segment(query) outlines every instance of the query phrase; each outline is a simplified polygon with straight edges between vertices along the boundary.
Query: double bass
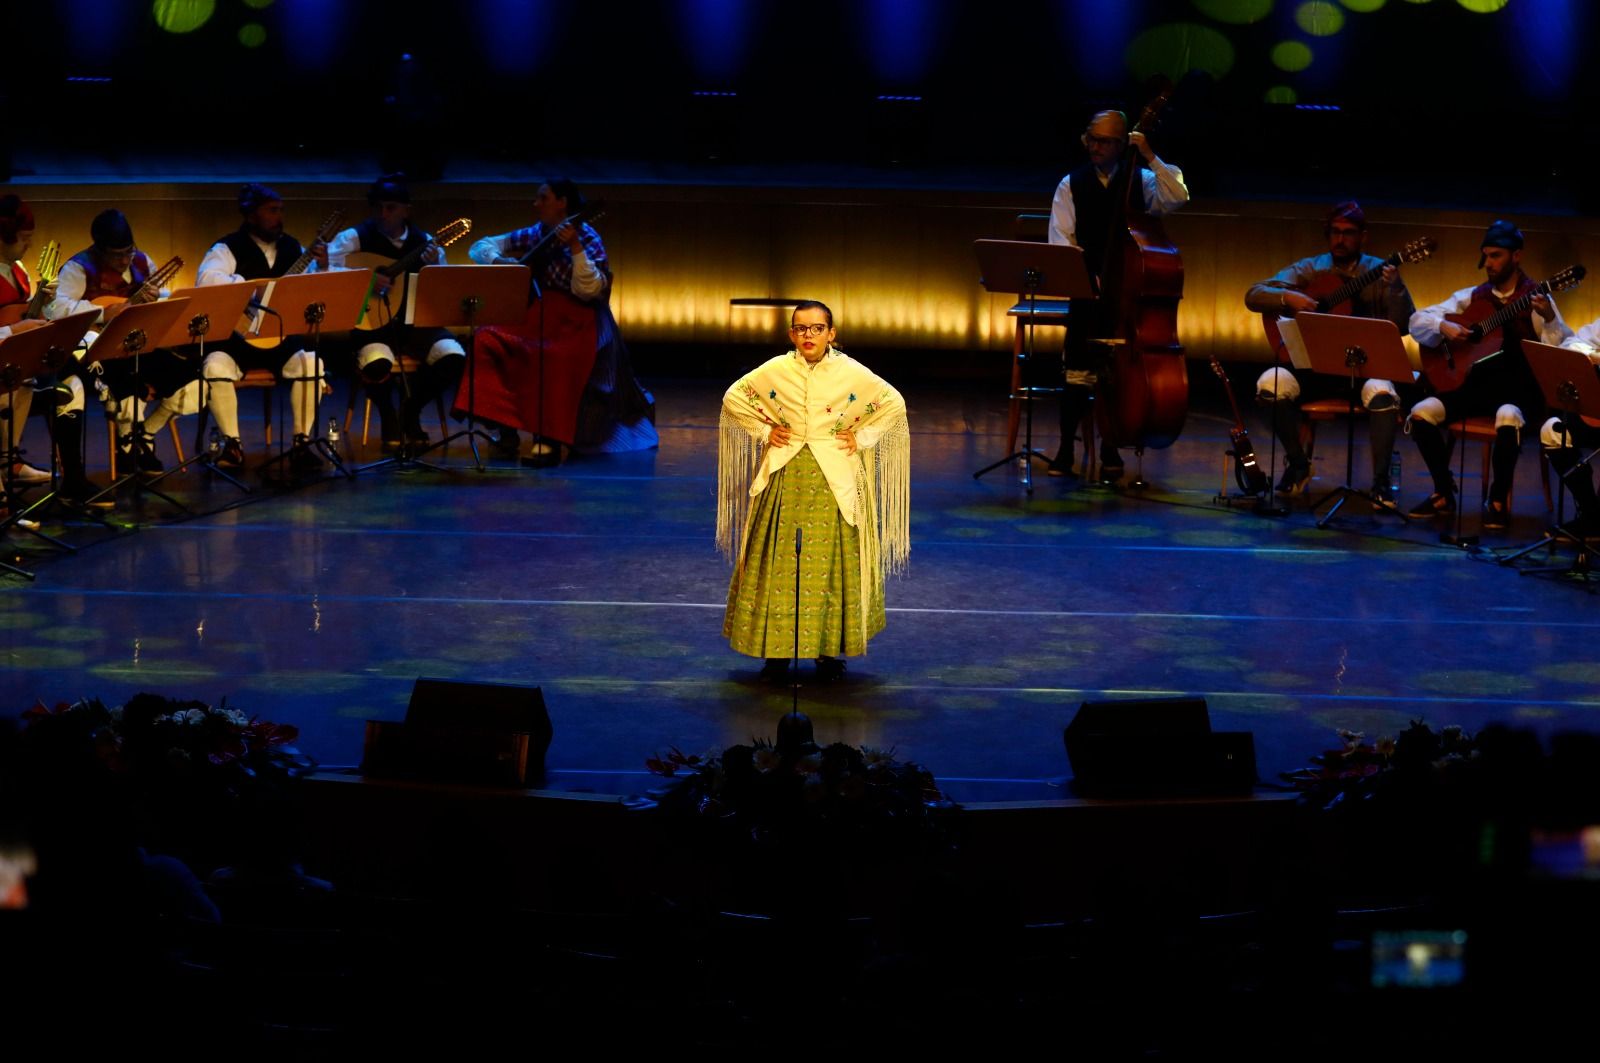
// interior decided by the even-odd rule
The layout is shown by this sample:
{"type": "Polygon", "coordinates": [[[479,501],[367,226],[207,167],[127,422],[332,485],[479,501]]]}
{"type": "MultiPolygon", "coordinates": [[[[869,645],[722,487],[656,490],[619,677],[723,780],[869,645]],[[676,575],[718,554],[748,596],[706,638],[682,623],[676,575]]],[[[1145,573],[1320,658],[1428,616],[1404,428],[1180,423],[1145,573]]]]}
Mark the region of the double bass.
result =
{"type": "MultiPolygon", "coordinates": [[[[1145,209],[1139,151],[1131,139],[1113,183],[1116,192],[1101,279],[1101,327],[1098,344],[1111,348],[1107,370],[1101,380],[1097,402],[1099,430],[1112,446],[1137,450],[1167,448],[1178,438],[1187,415],[1188,379],[1184,351],[1177,334],[1177,308],[1183,292],[1183,259],[1158,219],[1145,209]]],[[[1153,124],[1172,92],[1169,85],[1146,106],[1132,131],[1143,132],[1153,124]]]]}

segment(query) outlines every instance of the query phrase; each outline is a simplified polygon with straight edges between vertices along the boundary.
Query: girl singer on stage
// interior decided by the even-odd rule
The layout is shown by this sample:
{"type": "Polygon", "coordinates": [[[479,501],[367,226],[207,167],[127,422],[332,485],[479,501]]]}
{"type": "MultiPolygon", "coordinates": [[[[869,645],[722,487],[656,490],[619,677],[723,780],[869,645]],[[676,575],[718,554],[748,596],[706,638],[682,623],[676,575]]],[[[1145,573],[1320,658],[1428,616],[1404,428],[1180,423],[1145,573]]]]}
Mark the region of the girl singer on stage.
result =
{"type": "Polygon", "coordinates": [[[722,632],[737,652],[767,659],[761,677],[772,682],[784,682],[789,655],[795,651],[797,619],[799,655],[815,657],[819,679],[836,680],[845,672],[841,657],[865,653],[868,639],[885,627],[884,575],[904,569],[909,551],[909,437],[904,400],[896,389],[831,344],[835,337],[831,311],[819,301],[804,301],[793,311],[789,337],[795,348],[768,361],[733,384],[724,395],[720,426],[717,543],[734,562],[722,632]],[[795,565],[799,565],[799,613],[796,617],[795,565]],[[801,531],[800,556],[796,557],[796,530],[801,531]]]}

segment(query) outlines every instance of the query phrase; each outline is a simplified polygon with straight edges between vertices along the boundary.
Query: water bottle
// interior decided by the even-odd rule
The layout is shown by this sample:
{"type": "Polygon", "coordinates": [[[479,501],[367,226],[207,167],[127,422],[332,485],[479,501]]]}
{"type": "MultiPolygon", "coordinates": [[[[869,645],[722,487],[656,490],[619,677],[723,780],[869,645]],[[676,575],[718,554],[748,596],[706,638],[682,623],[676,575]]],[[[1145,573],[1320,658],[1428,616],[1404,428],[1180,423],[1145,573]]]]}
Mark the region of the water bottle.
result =
{"type": "Polygon", "coordinates": [[[1388,488],[1391,500],[1399,498],[1401,489],[1401,454],[1397,447],[1392,452],[1389,465],[1388,488]]]}
{"type": "Polygon", "coordinates": [[[218,428],[214,425],[210,428],[208,440],[209,445],[208,450],[213,455],[219,454],[222,447],[221,436],[218,428]]]}
{"type": "Polygon", "coordinates": [[[337,444],[340,440],[340,426],[337,417],[331,417],[328,424],[327,438],[329,442],[337,444]]]}

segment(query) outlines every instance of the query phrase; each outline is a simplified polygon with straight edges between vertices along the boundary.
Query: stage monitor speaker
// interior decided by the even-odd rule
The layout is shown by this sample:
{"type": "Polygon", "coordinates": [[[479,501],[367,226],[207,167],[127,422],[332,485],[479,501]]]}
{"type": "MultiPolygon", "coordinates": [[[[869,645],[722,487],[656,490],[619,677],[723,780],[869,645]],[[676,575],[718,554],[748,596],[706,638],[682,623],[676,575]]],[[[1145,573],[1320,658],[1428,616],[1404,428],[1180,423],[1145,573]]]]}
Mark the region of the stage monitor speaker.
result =
{"type": "Polygon", "coordinates": [[[404,723],[373,721],[368,725],[362,770],[368,775],[440,781],[519,786],[536,785],[543,780],[545,759],[554,731],[539,687],[419,677],[414,685],[404,723]]]}
{"type": "Polygon", "coordinates": [[[1253,737],[1249,732],[1212,732],[1204,699],[1168,698],[1083,703],[1062,734],[1073,773],[1072,789],[1080,796],[1102,798],[1247,795],[1257,782],[1253,737]]]}

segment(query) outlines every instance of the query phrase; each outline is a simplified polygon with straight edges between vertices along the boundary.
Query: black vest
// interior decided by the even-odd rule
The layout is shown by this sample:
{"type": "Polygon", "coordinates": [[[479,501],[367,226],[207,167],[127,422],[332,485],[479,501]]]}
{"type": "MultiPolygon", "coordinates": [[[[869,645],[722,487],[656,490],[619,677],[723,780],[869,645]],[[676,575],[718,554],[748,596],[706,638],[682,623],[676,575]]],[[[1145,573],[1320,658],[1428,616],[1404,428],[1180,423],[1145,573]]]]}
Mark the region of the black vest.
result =
{"type": "Polygon", "coordinates": [[[398,249],[390,238],[382,233],[375,219],[369,218],[357,224],[355,228],[359,241],[359,250],[392,259],[397,259],[424,245],[429,239],[428,234],[415,226],[408,224],[406,237],[398,249]]]}
{"type": "Polygon", "coordinates": [[[284,275],[303,253],[302,245],[290,235],[283,234],[277,239],[274,263],[269,267],[265,255],[259,246],[245,229],[241,228],[221,238],[217,242],[228,248],[235,258],[235,272],[248,280],[280,277],[284,275]]]}
{"type": "MultiPolygon", "coordinates": [[[[1103,273],[1107,250],[1107,243],[1114,202],[1112,189],[1118,186],[1117,176],[1113,176],[1109,186],[1102,186],[1092,164],[1086,164],[1070,174],[1068,179],[1073,197],[1076,219],[1076,240],[1085,253],[1085,260],[1091,274],[1098,277],[1103,273]]],[[[1140,195],[1142,195],[1143,167],[1134,177],[1141,182],[1140,195]]]]}

